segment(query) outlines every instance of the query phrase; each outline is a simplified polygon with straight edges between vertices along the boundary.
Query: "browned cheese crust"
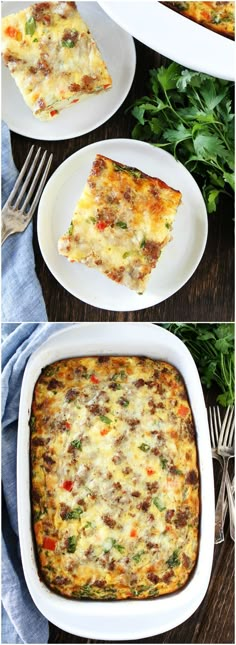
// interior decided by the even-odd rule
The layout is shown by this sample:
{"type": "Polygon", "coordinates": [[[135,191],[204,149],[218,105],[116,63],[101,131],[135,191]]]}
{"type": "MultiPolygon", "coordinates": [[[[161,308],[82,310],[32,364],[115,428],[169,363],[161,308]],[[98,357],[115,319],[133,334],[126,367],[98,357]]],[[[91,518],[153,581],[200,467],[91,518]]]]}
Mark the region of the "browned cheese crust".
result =
{"type": "Polygon", "coordinates": [[[69,598],[111,599],[148,598],[177,591],[187,583],[197,560],[199,537],[199,473],[194,424],[187,393],[183,380],[176,368],[167,363],[139,357],[110,357],[102,356],[61,360],[43,369],[34,389],[31,419],[31,485],[33,524],[40,575],[50,589],[69,598]]]}

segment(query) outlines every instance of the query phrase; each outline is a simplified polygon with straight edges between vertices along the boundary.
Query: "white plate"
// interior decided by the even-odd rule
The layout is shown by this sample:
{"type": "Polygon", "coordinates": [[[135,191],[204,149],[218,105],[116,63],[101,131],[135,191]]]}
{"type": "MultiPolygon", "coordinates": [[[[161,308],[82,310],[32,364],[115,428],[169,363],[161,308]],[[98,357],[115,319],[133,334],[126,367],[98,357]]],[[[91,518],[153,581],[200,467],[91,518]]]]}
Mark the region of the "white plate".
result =
{"type": "MultiPolygon", "coordinates": [[[[32,112],[27,106],[6,66],[2,62],[2,117],[10,129],[25,136],[43,140],[62,140],[77,137],[93,130],[108,120],[118,109],[125,99],[131,86],[135,72],[136,58],[135,47],[132,37],[120,28],[116,23],[112,21],[96,2],[76,2],[79,11],[91,30],[112,77],[113,83],[111,90],[97,95],[92,95],[86,99],[62,111],[58,117],[49,122],[41,122],[33,116],[32,112]]],[[[31,5],[31,2],[10,2],[3,2],[2,11],[3,16],[14,13],[31,5]]]]}
{"type": "Polygon", "coordinates": [[[79,325],[71,325],[66,329],[50,337],[29,359],[25,372],[22,385],[19,415],[17,457],[17,480],[18,522],[22,561],[26,581],[33,600],[41,612],[53,623],[69,633],[88,638],[110,641],[141,639],[162,633],[175,627],[189,618],[201,603],[207,590],[211,572],[214,542],[214,487],[211,450],[206,410],[199,376],[191,354],[182,342],[175,336],[164,329],[154,325],[145,323],[83,323],[79,325]],[[191,578],[186,586],[176,593],[150,600],[129,600],[114,602],[68,600],[53,593],[39,580],[33,545],[30,505],[29,440],[29,421],[34,385],[43,367],[51,362],[67,357],[102,354],[141,355],[168,361],[177,367],[184,378],[188,392],[196,426],[201,486],[201,515],[199,553],[196,567],[191,578]]]}
{"type": "Polygon", "coordinates": [[[38,236],[42,255],[50,270],[62,286],[79,299],[89,304],[103,309],[117,311],[130,311],[143,309],[157,304],[172,295],[185,284],[198,266],[204,250],[207,238],[208,223],[205,205],[200,191],[195,181],[187,170],[168,153],[149,144],[140,141],[125,139],[113,139],[94,143],[80,150],[67,159],[54,173],[46,186],[40,202],[38,214],[38,236]],[[138,168],[150,175],[160,178],[172,187],[181,191],[183,196],[182,203],[178,210],[173,231],[173,238],[163,251],[156,267],[152,272],[146,291],[141,295],[109,279],[98,271],[76,263],[71,264],[65,257],[59,255],[57,248],[58,239],[68,229],[75,206],[82,191],[96,153],[101,153],[118,161],[138,168]]]}
{"type": "Polygon", "coordinates": [[[234,80],[235,76],[234,51],[234,41],[218,34],[178,14],[155,0],[138,1],[132,0],[118,1],[102,1],[98,2],[109,16],[136,38],[159,53],[189,68],[221,78],[230,80],[234,80]]]}

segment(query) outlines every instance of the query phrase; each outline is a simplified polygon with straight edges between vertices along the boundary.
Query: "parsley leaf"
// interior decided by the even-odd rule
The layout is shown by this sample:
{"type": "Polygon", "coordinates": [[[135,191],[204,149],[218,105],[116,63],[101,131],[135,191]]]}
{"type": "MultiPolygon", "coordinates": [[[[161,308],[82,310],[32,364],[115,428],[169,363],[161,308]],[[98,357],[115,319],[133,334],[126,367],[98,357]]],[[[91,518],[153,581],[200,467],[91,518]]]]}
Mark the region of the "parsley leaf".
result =
{"type": "Polygon", "coordinates": [[[232,109],[233,89],[233,83],[184,68],[174,62],[167,66],[150,70],[150,78],[149,95],[138,98],[130,109],[136,122],[132,132],[132,138],[147,141],[172,153],[196,178],[202,190],[208,213],[212,213],[216,211],[219,200],[223,194],[231,196],[234,189],[234,114],[232,109]]]}
{"type": "Polygon", "coordinates": [[[167,323],[164,326],[181,339],[190,351],[197,365],[202,383],[209,389],[214,383],[218,386],[220,393],[217,398],[217,402],[223,406],[234,405],[234,377],[234,323],[213,324],[207,323],[196,324],[198,323],[167,323]]]}

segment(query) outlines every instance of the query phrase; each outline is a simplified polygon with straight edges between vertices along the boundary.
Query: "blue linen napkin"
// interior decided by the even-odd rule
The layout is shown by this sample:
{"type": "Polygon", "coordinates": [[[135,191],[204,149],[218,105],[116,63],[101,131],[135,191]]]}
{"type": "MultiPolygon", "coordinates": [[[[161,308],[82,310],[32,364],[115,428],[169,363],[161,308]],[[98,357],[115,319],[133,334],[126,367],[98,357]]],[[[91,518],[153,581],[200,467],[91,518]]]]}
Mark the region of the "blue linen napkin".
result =
{"type": "MultiPolygon", "coordinates": [[[[2,321],[47,321],[47,316],[41,288],[35,272],[35,264],[32,240],[32,236],[33,226],[32,221],[23,233],[14,234],[7,239],[2,247],[2,321]]],[[[18,173],[14,164],[12,156],[9,131],[5,123],[2,123],[2,206],[5,203],[14,185],[18,173]]]]}
{"type": "Polygon", "coordinates": [[[66,327],[69,323],[33,323],[13,324],[9,323],[2,325],[2,461],[3,503],[2,574],[2,601],[3,605],[2,620],[2,643],[47,643],[49,634],[47,621],[35,606],[27,588],[24,577],[20,556],[17,517],[16,474],[17,426],[21,385],[25,366],[30,356],[52,333],[66,327]]]}

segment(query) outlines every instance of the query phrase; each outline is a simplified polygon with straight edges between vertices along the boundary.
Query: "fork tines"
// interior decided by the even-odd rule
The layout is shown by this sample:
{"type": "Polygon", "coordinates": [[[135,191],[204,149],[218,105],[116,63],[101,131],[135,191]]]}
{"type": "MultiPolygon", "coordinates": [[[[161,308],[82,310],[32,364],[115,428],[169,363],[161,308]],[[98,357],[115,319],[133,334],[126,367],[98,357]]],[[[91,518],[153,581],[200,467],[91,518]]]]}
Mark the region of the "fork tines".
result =
{"type": "Polygon", "coordinates": [[[43,174],[40,181],[40,177],[46,160],[47,151],[44,151],[40,161],[41,146],[38,148],[30,166],[30,163],[35,146],[33,144],[22,168],[5,206],[19,212],[32,215],[38,202],[48,174],[53,155],[51,154],[49,158],[43,174]],[[37,191],[31,204],[29,203],[35,191],[37,187],[37,191]],[[33,176],[32,182],[29,188],[28,192],[26,192],[32,176],[33,176]]]}

